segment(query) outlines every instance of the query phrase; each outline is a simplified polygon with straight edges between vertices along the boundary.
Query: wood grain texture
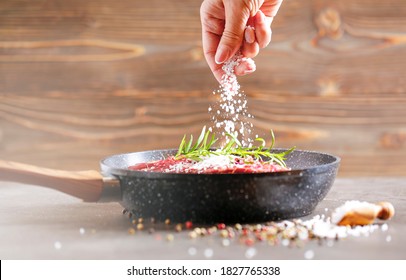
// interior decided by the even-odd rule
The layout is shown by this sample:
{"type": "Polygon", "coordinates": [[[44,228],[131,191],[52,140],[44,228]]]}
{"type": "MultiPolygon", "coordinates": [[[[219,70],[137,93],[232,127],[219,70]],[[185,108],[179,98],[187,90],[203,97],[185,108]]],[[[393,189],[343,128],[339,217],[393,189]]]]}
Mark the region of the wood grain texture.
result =
{"type": "Polygon", "coordinates": [[[82,199],[87,202],[97,202],[101,197],[103,189],[103,181],[101,173],[95,170],[79,171],[77,172],[43,168],[25,164],[0,160],[0,180],[15,182],[26,184],[46,187],[57,190],[75,197],[82,199]]]}
{"type": "MultiPolygon", "coordinates": [[[[214,100],[211,93],[218,86],[202,56],[199,10],[201,0],[138,1],[54,0],[35,1],[21,0],[1,0],[0,5],[0,158],[60,169],[97,169],[99,160],[107,155],[124,152],[176,147],[184,133],[198,133],[203,125],[210,125],[210,117],[206,110],[214,100]]],[[[406,2],[402,0],[379,1],[375,0],[311,1],[291,0],[284,2],[273,24],[273,41],[256,59],[257,70],[254,74],[240,78],[240,82],[248,97],[249,110],[255,116],[254,123],[257,134],[266,137],[270,128],[275,130],[278,146],[330,152],[343,158],[339,176],[406,176],[406,42],[406,2]]]]}

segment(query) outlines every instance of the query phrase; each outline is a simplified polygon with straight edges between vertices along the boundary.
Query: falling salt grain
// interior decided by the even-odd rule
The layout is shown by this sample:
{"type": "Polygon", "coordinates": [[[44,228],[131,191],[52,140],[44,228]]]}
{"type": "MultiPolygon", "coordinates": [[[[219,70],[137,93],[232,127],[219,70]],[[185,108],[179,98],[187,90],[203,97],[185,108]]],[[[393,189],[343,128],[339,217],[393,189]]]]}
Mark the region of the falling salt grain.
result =
{"type": "Polygon", "coordinates": [[[382,224],[381,228],[381,232],[382,231],[384,232],[388,230],[388,226],[385,222],[385,224],[382,224]]]}
{"type": "Polygon", "coordinates": [[[61,242],[57,241],[54,243],[54,247],[56,250],[60,250],[62,247],[62,246],[61,242]]]}
{"type": "Polygon", "coordinates": [[[314,254],[315,255],[313,250],[307,250],[304,254],[304,258],[307,259],[312,259],[314,258],[314,254]]]}
{"type": "Polygon", "coordinates": [[[206,258],[210,258],[212,257],[214,253],[213,249],[209,248],[208,248],[204,250],[204,255],[206,258]]]}
{"type": "Polygon", "coordinates": [[[80,228],[79,231],[80,234],[83,235],[85,234],[85,229],[84,228],[80,228]]]}
{"type": "Polygon", "coordinates": [[[388,235],[385,240],[387,241],[385,242],[391,242],[392,238],[391,239],[391,235],[388,235]]]}
{"type": "Polygon", "coordinates": [[[251,247],[247,249],[245,253],[245,257],[248,259],[250,259],[254,257],[257,253],[257,250],[253,247],[251,247]]]}
{"type": "MultiPolygon", "coordinates": [[[[245,100],[246,96],[242,92],[236,76],[233,70],[242,62],[247,61],[252,64],[254,64],[252,59],[243,57],[241,53],[238,53],[226,62],[224,64],[222,68],[224,72],[223,76],[221,80],[219,89],[213,92],[214,95],[218,94],[220,95],[216,104],[215,105],[216,109],[216,114],[213,114],[211,118],[216,128],[224,130],[220,134],[225,135],[226,133],[235,135],[235,131],[240,131],[240,135],[248,139],[241,139],[241,143],[244,145],[248,145],[254,141],[248,137],[251,131],[247,127],[253,127],[252,123],[248,120],[253,118],[252,114],[248,114],[247,101],[245,100]],[[234,123],[238,124],[241,127],[235,127],[234,123]]],[[[211,105],[209,108],[209,113],[213,110],[211,105]]]]}

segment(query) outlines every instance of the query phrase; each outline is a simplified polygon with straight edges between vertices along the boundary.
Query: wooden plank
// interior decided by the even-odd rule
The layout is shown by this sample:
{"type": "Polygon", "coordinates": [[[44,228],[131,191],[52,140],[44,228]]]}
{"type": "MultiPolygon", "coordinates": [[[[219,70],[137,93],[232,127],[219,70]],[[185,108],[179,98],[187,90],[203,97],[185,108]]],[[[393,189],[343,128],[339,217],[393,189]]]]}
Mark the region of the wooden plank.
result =
{"type": "MultiPolygon", "coordinates": [[[[99,159],[110,154],[151,149],[176,147],[184,133],[198,133],[203,125],[210,125],[210,117],[206,110],[213,100],[211,92],[218,87],[202,56],[199,12],[200,0],[136,1],[87,0],[57,1],[2,0],[0,4],[0,158],[63,169],[97,168],[99,159]]],[[[273,42],[256,57],[257,73],[240,78],[241,84],[249,99],[249,110],[253,114],[257,134],[266,137],[271,127],[276,132],[277,144],[285,147],[296,146],[301,149],[317,150],[339,154],[343,159],[340,176],[406,176],[406,90],[404,75],[406,68],[406,4],[403,0],[312,1],[286,0],[273,24],[273,42]]]]}

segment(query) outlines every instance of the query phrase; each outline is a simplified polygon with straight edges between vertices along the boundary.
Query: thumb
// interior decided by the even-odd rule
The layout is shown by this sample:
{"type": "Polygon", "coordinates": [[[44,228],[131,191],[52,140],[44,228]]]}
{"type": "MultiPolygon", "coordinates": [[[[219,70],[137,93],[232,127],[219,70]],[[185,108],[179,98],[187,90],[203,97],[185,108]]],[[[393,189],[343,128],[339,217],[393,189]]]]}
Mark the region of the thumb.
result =
{"type": "Polygon", "coordinates": [[[225,15],[225,28],[220,40],[215,56],[215,60],[217,64],[221,64],[229,59],[240,49],[242,42],[246,25],[248,20],[250,16],[250,12],[249,8],[244,5],[240,4],[244,1],[224,1],[225,15]]]}

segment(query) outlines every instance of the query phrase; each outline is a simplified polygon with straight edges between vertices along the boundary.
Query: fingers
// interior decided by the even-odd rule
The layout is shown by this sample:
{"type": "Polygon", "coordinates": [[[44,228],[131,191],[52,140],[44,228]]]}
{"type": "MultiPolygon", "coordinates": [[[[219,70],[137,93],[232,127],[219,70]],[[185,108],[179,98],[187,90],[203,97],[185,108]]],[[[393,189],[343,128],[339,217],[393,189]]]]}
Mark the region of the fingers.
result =
{"type": "Polygon", "coordinates": [[[260,48],[264,48],[270,43],[272,34],[270,23],[271,20],[267,19],[267,18],[261,10],[259,11],[258,11],[254,18],[255,26],[255,36],[260,48]]]}
{"type": "Polygon", "coordinates": [[[215,62],[215,56],[217,49],[217,47],[220,41],[220,35],[216,35],[216,34],[211,32],[204,27],[204,24],[203,26],[202,41],[204,53],[205,58],[208,64],[216,79],[220,82],[221,78],[224,73],[222,69],[222,65],[215,62]]]}
{"type": "MultiPolygon", "coordinates": [[[[280,6],[283,0],[277,0],[259,1],[257,6],[247,5],[247,1],[221,0],[204,0],[200,11],[202,23],[202,34],[204,54],[207,62],[216,79],[220,82],[223,75],[222,64],[233,56],[240,48],[244,57],[250,58],[254,57],[259,53],[259,49],[267,46],[270,42],[272,33],[270,25],[280,6]],[[246,24],[253,27],[246,28],[246,24]]],[[[251,73],[255,71],[255,63],[251,60],[244,60],[235,70],[236,75],[243,75],[251,73]]]]}
{"type": "Polygon", "coordinates": [[[241,47],[241,53],[242,53],[244,57],[251,58],[253,58],[258,55],[259,51],[259,46],[258,42],[254,41],[253,43],[249,43],[245,41],[244,41],[241,47]]]}
{"type": "Polygon", "coordinates": [[[250,43],[254,43],[256,39],[255,36],[255,30],[252,26],[248,25],[247,25],[245,29],[244,36],[245,42],[250,43]]]}
{"type": "Polygon", "coordinates": [[[246,75],[252,73],[256,70],[256,66],[254,61],[252,59],[248,58],[241,61],[241,63],[239,65],[235,67],[234,72],[236,75],[241,76],[246,75]]]}
{"type": "Polygon", "coordinates": [[[250,15],[250,12],[248,8],[242,4],[242,1],[228,1],[224,3],[225,7],[225,28],[220,41],[217,51],[215,55],[215,61],[219,64],[223,63],[233,56],[239,49],[243,41],[245,27],[250,15]]]}
{"type": "Polygon", "coordinates": [[[225,24],[224,21],[224,17],[213,12],[213,7],[211,3],[207,1],[204,1],[201,6],[200,12],[202,28],[202,42],[204,54],[206,60],[212,72],[216,79],[220,82],[221,78],[223,74],[222,65],[217,64],[215,61],[215,56],[225,24]]]}
{"type": "Polygon", "coordinates": [[[253,26],[249,25],[246,27],[244,35],[244,40],[241,47],[241,51],[245,57],[254,58],[259,52],[259,48],[265,48],[269,44],[271,40],[272,32],[270,27],[273,17],[266,17],[264,13],[260,9],[254,17],[250,18],[248,24],[252,24],[253,26]]]}

